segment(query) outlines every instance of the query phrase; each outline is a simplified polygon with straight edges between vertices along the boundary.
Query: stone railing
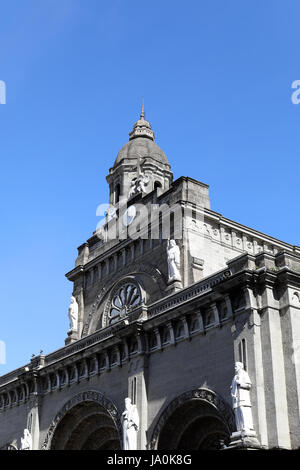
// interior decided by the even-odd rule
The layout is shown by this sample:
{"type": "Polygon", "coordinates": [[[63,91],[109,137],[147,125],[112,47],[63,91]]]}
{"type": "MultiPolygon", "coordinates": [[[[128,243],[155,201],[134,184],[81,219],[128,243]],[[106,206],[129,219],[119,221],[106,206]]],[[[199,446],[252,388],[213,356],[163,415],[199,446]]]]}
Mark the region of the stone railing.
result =
{"type": "Polygon", "coordinates": [[[45,365],[48,365],[73,354],[79,352],[77,351],[83,350],[90,346],[114,336],[114,331],[113,326],[109,326],[100,331],[97,332],[84,338],[79,340],[72,344],[64,347],[46,356],[45,361],[45,365]]]}
{"type": "Polygon", "coordinates": [[[26,364],[26,365],[12,371],[11,372],[0,377],[0,386],[4,385],[13,381],[14,380],[28,368],[30,367],[30,364],[26,364]]]}

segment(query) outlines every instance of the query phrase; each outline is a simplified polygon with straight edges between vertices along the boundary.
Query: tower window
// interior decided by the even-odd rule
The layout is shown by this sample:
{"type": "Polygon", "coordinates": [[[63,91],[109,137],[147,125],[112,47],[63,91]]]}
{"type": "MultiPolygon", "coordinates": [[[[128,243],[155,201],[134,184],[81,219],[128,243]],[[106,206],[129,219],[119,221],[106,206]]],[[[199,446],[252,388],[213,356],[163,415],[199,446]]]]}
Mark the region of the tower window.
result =
{"type": "Polygon", "coordinates": [[[120,198],[120,185],[119,182],[116,186],[115,191],[115,203],[118,203],[120,198]]]}
{"type": "Polygon", "coordinates": [[[162,185],[159,181],[155,181],[154,184],[154,190],[156,191],[157,195],[160,195],[162,191],[162,185]]]}
{"type": "Polygon", "coordinates": [[[247,356],[246,345],[246,341],[244,338],[239,342],[238,347],[239,361],[244,364],[244,369],[247,370],[247,356]]]}
{"type": "Polygon", "coordinates": [[[136,404],[137,385],[137,381],[136,377],[133,377],[131,384],[131,396],[132,404],[136,404]]]}

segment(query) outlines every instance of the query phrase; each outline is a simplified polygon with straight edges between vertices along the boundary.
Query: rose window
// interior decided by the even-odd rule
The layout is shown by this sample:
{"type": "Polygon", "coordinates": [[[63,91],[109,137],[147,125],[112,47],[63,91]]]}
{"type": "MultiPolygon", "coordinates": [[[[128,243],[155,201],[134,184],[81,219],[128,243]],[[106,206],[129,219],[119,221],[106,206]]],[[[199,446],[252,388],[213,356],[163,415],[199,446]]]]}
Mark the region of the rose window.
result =
{"type": "Polygon", "coordinates": [[[126,315],[133,309],[138,306],[141,302],[141,296],[139,288],[135,284],[131,283],[128,283],[118,288],[113,295],[111,305],[108,317],[109,317],[109,323],[111,324],[117,321],[122,317],[126,315]]]}

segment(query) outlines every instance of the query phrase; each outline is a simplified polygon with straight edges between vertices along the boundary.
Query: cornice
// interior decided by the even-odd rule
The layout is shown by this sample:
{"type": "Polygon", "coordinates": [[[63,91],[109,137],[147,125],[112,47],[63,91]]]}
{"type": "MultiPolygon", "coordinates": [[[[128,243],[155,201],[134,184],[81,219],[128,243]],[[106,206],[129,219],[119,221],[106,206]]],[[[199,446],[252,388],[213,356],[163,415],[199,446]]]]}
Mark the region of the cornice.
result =
{"type": "Polygon", "coordinates": [[[208,217],[217,222],[229,228],[237,230],[247,235],[256,237],[266,241],[270,244],[276,245],[293,252],[293,255],[300,256],[300,246],[290,244],[282,241],[266,234],[262,232],[256,230],[232,220],[225,217],[220,213],[214,211],[210,209],[204,208],[204,214],[208,217]]]}

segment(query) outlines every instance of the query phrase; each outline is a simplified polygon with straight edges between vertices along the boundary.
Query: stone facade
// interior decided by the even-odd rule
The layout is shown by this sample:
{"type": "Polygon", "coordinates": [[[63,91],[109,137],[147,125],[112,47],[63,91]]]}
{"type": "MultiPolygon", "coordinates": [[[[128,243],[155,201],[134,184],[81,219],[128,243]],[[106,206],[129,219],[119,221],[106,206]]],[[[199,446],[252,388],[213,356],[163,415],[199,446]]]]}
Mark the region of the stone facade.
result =
{"type": "Polygon", "coordinates": [[[120,152],[107,178],[110,190],[110,203],[116,207],[114,218],[121,218],[119,200],[125,198],[128,205],[143,206],[150,212],[152,207],[176,208],[175,216],[170,216],[170,238],[176,239],[180,252],[180,282],[168,283],[167,240],[163,233],[164,219],[163,210],[156,225],[149,220],[137,238],[108,239],[105,235],[108,219],[101,236],[96,232],[79,249],[74,269],[65,275],[73,284],[73,294],[78,304],[78,330],[69,333],[64,347],[48,355],[35,357],[26,365],[0,378],[0,448],[19,448],[24,429],[30,429],[34,449],[118,449],[122,447],[121,415],[127,395],[137,405],[140,421],[138,449],[219,449],[228,445],[235,428],[230,392],[235,361],[241,361],[252,380],[251,395],[253,421],[259,445],[265,448],[300,448],[300,249],[232,221],[211,210],[207,185],[185,176],[174,181],[167,158],[154,142],[154,134],[143,112],[130,135],[130,140],[120,152]],[[147,184],[139,186],[142,176],[147,175],[147,184]],[[158,235],[151,238],[151,230],[157,230],[158,235]]]}

